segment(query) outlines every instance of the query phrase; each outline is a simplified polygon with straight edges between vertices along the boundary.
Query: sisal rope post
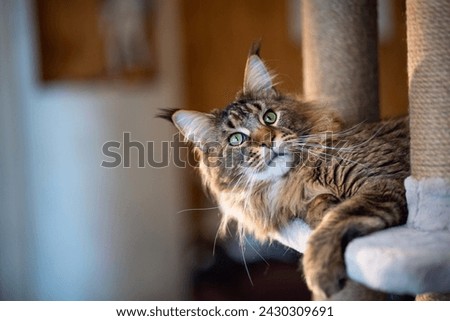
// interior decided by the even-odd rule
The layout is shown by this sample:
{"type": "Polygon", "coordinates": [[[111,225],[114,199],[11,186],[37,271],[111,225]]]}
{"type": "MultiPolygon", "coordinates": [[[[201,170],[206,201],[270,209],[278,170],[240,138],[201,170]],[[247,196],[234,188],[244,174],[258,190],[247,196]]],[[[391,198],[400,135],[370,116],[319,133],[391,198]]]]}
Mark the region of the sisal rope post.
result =
{"type": "MultiPolygon", "coordinates": [[[[411,161],[412,175],[405,180],[406,195],[409,213],[406,225],[391,228],[351,241],[345,252],[346,269],[350,279],[374,289],[389,293],[407,294],[440,293],[439,298],[449,298],[441,293],[450,293],[450,253],[448,249],[450,240],[450,0],[407,0],[407,26],[411,145],[411,161]]],[[[376,2],[369,0],[347,0],[339,1],[317,0],[303,0],[302,20],[303,24],[304,93],[307,99],[322,101],[326,99],[341,112],[345,120],[350,120],[350,124],[378,118],[377,38],[376,29],[376,2]]],[[[287,244],[295,244],[294,240],[302,240],[303,231],[295,227],[284,235],[287,244]]],[[[347,297],[344,299],[359,299],[351,294],[347,297]]],[[[431,298],[428,294],[421,298],[431,298]]]]}
{"type": "Polygon", "coordinates": [[[446,0],[407,0],[407,32],[408,54],[409,104],[411,131],[411,166],[412,176],[416,179],[439,177],[450,180],[450,2],[446,0]]]}
{"type": "Polygon", "coordinates": [[[337,1],[319,0],[302,0],[303,63],[304,93],[306,99],[311,100],[325,101],[339,112],[344,120],[351,125],[364,121],[376,121],[379,117],[378,70],[377,8],[377,0],[341,0],[337,1]]]}
{"type": "Polygon", "coordinates": [[[392,228],[352,241],[346,250],[346,265],[348,273],[351,278],[372,288],[392,293],[420,295],[418,299],[448,299],[450,291],[450,199],[450,0],[407,0],[407,33],[409,94],[411,149],[411,176],[404,181],[408,206],[407,225],[392,228]]]}

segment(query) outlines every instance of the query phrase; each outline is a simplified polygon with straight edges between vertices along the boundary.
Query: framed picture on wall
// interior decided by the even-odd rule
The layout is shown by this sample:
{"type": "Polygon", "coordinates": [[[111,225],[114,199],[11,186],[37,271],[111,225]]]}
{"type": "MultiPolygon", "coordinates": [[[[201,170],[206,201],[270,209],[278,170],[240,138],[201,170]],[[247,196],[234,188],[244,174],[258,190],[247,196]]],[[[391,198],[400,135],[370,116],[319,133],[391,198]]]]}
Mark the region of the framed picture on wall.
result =
{"type": "Polygon", "coordinates": [[[75,80],[109,80],[116,79],[133,82],[150,81],[156,76],[157,68],[155,44],[157,4],[155,0],[78,0],[74,1],[58,0],[35,0],[35,8],[37,13],[40,68],[41,79],[45,82],[75,80]]]}

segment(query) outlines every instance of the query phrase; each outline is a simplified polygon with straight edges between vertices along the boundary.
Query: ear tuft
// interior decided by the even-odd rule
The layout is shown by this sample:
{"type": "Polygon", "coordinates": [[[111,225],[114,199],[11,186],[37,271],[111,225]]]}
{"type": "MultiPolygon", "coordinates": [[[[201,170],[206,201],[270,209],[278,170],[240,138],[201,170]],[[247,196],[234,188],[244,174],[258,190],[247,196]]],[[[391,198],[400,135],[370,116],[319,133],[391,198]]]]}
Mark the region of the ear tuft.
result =
{"type": "Polygon", "coordinates": [[[164,119],[169,121],[173,123],[172,117],[174,113],[178,111],[180,109],[172,109],[166,108],[168,109],[160,109],[158,114],[154,117],[164,119]]]}
{"type": "Polygon", "coordinates": [[[261,41],[257,41],[253,42],[249,52],[249,57],[253,55],[260,57],[260,55],[261,41]]]}
{"type": "Polygon", "coordinates": [[[272,80],[274,77],[268,70],[264,63],[259,56],[260,47],[260,43],[256,41],[252,46],[246,65],[244,77],[243,92],[244,95],[262,96],[267,96],[273,93],[273,84],[272,80]]]}

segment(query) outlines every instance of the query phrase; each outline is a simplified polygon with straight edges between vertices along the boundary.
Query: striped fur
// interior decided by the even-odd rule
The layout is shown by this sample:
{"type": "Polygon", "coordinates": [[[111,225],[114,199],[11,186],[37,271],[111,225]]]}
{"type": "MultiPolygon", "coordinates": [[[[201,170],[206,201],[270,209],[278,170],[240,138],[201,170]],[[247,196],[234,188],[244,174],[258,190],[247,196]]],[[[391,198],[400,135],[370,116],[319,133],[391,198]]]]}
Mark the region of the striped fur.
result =
{"type": "Polygon", "coordinates": [[[304,102],[296,98],[279,93],[272,85],[268,88],[267,81],[273,79],[257,55],[250,55],[249,64],[257,64],[257,69],[247,66],[247,72],[253,69],[256,75],[245,75],[244,91],[239,94],[236,100],[225,108],[206,114],[187,111],[169,111],[170,117],[179,130],[191,141],[200,157],[199,169],[205,187],[217,202],[223,215],[223,229],[230,220],[236,221],[242,233],[251,233],[262,241],[271,240],[273,234],[295,217],[303,218],[314,229],[304,256],[303,265],[307,284],[318,299],[327,298],[343,289],[346,279],[343,255],[346,245],[354,238],[406,222],[407,211],[403,181],[409,174],[409,134],[407,118],[369,124],[364,123],[349,128],[330,110],[316,104],[304,102]],[[234,133],[238,142],[242,137],[242,144],[234,146],[230,143],[234,133]],[[272,112],[276,114],[276,121],[269,124],[274,118],[272,112]],[[250,85],[253,78],[257,81],[250,85]]]}

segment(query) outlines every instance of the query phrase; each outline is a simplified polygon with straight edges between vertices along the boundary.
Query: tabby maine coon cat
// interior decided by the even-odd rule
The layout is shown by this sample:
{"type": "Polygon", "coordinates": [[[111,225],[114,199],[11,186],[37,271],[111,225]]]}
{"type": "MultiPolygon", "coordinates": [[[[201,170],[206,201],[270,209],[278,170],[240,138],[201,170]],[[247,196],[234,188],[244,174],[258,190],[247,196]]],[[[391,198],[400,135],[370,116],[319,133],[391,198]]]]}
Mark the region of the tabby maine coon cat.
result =
{"type": "Polygon", "coordinates": [[[363,123],[347,129],[334,113],[317,104],[305,102],[281,93],[274,88],[271,75],[259,56],[259,46],[254,46],[248,58],[245,71],[243,90],[238,94],[236,100],[223,109],[205,113],[183,110],[165,110],[158,116],[171,120],[187,140],[191,143],[199,157],[199,169],[204,186],[218,204],[223,217],[223,227],[230,220],[235,220],[241,230],[252,234],[262,241],[269,240],[293,218],[300,218],[313,228],[303,259],[303,265],[306,281],[315,299],[325,299],[340,291],[345,285],[347,279],[343,255],[346,245],[354,238],[406,222],[407,211],[403,181],[409,174],[409,134],[407,120],[403,119],[374,123],[363,123]]]}

